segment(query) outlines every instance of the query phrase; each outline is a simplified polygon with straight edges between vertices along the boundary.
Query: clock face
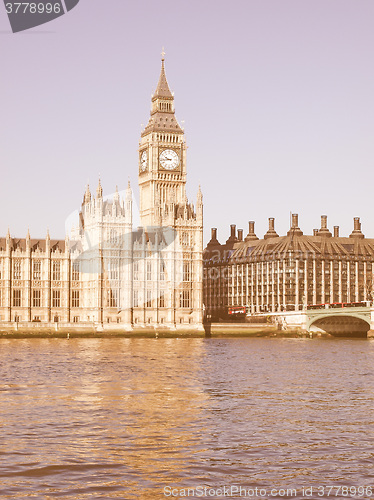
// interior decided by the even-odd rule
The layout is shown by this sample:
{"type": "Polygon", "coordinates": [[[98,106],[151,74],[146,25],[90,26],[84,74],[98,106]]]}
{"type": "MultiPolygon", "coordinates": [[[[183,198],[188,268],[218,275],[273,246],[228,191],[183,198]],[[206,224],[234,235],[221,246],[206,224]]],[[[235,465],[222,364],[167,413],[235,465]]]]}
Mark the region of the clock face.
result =
{"type": "Polygon", "coordinates": [[[159,160],[161,165],[164,169],[171,170],[177,168],[180,162],[178,154],[173,150],[169,149],[167,149],[162,151],[159,157],[159,160]]]}
{"type": "Polygon", "coordinates": [[[147,169],[148,161],[148,157],[147,152],[146,150],[142,152],[140,159],[140,167],[142,171],[145,171],[147,169]]]}

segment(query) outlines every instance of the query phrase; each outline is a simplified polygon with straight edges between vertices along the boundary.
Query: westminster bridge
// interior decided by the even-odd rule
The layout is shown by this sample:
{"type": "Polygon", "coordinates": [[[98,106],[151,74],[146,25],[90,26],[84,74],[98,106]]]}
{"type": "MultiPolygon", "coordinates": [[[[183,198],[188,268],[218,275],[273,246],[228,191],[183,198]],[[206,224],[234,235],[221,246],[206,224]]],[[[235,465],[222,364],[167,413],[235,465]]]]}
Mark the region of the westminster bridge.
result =
{"type": "Polygon", "coordinates": [[[296,329],[310,334],[317,333],[326,333],[338,336],[348,336],[352,335],[374,337],[374,307],[368,302],[362,303],[336,304],[325,304],[308,306],[299,311],[285,311],[273,313],[264,313],[272,322],[278,324],[279,329],[286,330],[292,330],[296,329]]]}

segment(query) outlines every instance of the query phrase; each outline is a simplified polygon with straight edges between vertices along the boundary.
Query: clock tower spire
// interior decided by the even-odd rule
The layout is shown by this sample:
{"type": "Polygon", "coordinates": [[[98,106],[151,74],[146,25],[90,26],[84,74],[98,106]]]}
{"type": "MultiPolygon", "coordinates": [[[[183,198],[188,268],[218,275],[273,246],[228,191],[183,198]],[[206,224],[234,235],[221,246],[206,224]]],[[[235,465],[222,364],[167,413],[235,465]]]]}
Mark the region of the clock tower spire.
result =
{"type": "Polygon", "coordinates": [[[170,225],[171,212],[176,204],[185,203],[186,197],[185,185],[186,181],[186,147],[184,133],[175,116],[174,101],[174,96],[170,89],[166,76],[164,53],[162,51],[161,70],[157,86],[151,100],[151,110],[148,124],[142,132],[139,147],[139,171],[140,209],[141,225],[146,226],[159,225],[161,217],[161,223],[170,225]]]}

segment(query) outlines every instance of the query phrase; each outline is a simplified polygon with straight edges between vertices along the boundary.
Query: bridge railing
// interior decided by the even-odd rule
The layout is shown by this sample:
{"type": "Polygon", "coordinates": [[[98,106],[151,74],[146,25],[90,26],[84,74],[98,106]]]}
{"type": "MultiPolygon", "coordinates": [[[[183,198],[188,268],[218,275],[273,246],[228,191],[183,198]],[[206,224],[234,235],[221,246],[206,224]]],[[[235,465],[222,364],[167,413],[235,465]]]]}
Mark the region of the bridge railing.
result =
{"type": "Polygon", "coordinates": [[[349,307],[349,308],[354,307],[368,307],[372,306],[370,301],[361,301],[359,302],[340,302],[334,303],[312,304],[308,304],[307,306],[307,310],[320,309],[346,308],[349,307]]]}

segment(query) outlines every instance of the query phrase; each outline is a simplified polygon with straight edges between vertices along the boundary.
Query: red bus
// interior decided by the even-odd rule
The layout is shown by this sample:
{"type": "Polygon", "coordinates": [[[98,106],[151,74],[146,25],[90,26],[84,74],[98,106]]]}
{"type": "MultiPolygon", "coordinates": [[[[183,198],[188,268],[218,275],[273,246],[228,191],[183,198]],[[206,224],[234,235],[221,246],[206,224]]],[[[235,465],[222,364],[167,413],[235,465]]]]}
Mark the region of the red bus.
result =
{"type": "Polygon", "coordinates": [[[243,317],[246,315],[247,309],[246,311],[246,306],[230,306],[228,309],[228,315],[232,317],[232,318],[237,317],[243,317]]]}

